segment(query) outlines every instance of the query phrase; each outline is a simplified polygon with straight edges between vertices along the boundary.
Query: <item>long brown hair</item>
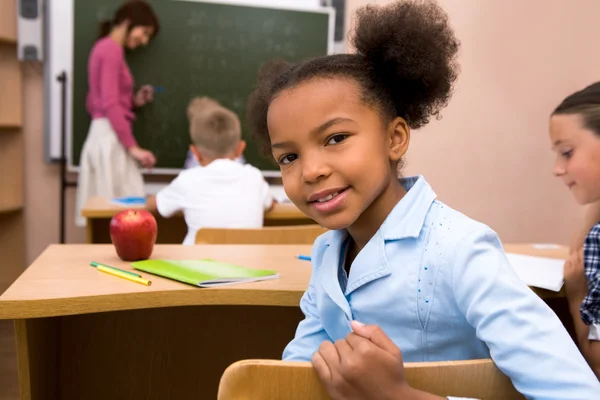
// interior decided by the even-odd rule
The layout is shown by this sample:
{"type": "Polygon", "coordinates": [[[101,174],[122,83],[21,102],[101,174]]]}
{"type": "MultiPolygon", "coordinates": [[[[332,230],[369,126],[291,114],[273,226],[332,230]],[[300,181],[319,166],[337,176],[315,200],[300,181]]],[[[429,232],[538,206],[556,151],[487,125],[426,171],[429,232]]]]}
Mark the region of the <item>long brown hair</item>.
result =
{"type": "Polygon", "coordinates": [[[563,115],[567,114],[576,115],[580,115],[583,121],[585,127],[600,137],[600,82],[596,82],[579,91],[572,94],[565,98],[553,112],[552,115],[563,115]]]}
{"type": "Polygon", "coordinates": [[[100,27],[99,38],[107,36],[110,32],[113,26],[118,25],[127,20],[129,21],[129,31],[138,26],[149,26],[153,28],[153,38],[157,35],[160,29],[158,18],[150,5],[145,0],[128,0],[118,8],[112,20],[105,20],[100,23],[100,27]]]}

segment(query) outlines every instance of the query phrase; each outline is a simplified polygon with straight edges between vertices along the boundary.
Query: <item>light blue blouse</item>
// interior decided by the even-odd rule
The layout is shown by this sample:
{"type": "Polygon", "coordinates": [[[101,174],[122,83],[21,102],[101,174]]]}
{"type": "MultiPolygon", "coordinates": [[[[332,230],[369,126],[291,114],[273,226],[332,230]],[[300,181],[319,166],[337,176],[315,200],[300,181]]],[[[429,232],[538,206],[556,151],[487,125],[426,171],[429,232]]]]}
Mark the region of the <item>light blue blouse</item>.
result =
{"type": "Polygon", "coordinates": [[[422,176],[401,180],[408,192],[392,211],[374,236],[353,261],[344,292],[340,284],[340,274],[347,231],[330,231],[318,238],[313,246],[311,279],[300,305],[305,317],[298,327],[295,337],[284,350],[284,360],[309,361],[322,341],[343,339],[351,331],[350,324],[352,320],[379,325],[401,349],[405,362],[476,359],[491,357],[521,393],[531,399],[600,399],[600,384],[554,312],[522,282],[512,269],[504,253],[498,237],[492,230],[437,201],[435,193],[422,176]]]}

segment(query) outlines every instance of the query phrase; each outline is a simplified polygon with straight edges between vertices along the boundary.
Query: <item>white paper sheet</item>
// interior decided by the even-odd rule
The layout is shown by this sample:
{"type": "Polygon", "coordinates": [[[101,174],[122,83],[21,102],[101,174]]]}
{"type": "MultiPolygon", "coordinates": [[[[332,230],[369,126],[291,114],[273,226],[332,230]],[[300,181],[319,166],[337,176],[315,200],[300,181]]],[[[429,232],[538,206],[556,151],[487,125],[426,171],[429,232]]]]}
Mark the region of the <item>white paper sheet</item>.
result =
{"type": "Polygon", "coordinates": [[[512,266],[515,271],[527,285],[546,289],[558,292],[562,288],[564,281],[564,268],[565,260],[559,259],[538,257],[509,253],[506,254],[512,266]]]}
{"type": "Polygon", "coordinates": [[[536,244],[533,244],[532,247],[536,249],[559,249],[563,246],[557,244],[547,243],[540,243],[536,244]]]}

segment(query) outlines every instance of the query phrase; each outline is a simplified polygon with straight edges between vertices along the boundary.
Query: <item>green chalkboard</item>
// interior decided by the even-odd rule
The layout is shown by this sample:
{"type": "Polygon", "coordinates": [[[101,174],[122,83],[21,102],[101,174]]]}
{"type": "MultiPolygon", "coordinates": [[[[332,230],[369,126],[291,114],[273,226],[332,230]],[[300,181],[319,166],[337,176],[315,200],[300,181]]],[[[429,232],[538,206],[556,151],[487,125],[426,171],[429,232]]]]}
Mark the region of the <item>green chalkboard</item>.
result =
{"type": "MultiPolygon", "coordinates": [[[[134,125],[134,133],[140,145],[153,151],[157,157],[157,168],[182,169],[190,142],[186,112],[187,103],[195,96],[204,95],[214,98],[238,114],[242,122],[243,134],[248,144],[245,156],[247,161],[263,170],[277,169],[271,160],[262,157],[255,143],[251,140],[244,118],[247,98],[255,86],[257,74],[261,66],[270,59],[279,58],[295,61],[327,54],[329,33],[329,14],[312,11],[276,9],[196,1],[152,0],[152,4],[160,19],[161,33],[145,48],[126,53],[127,60],[137,85],[150,84],[163,87],[165,92],[155,94],[155,101],[139,110],[134,125]]],[[[80,154],[89,126],[90,119],[84,107],[87,90],[87,64],[89,53],[97,36],[99,20],[111,17],[122,0],[76,0],[74,4],[74,60],[71,158],[73,166],[79,165],[80,154]]]]}

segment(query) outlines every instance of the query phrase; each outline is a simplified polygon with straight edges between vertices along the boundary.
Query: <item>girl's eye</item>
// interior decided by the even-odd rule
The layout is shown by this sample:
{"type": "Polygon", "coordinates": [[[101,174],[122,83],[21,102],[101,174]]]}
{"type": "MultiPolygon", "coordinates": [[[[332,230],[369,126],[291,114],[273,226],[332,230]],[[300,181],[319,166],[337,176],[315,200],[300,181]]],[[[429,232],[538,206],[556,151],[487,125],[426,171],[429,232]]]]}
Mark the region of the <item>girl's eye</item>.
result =
{"type": "Polygon", "coordinates": [[[327,143],[329,145],[334,145],[339,143],[345,140],[348,136],[349,135],[341,134],[336,134],[329,139],[327,143]]]}
{"type": "Polygon", "coordinates": [[[567,150],[569,151],[565,151],[561,153],[561,154],[563,158],[567,159],[571,158],[573,151],[571,150],[567,150]]]}
{"type": "Polygon", "coordinates": [[[297,154],[287,154],[279,159],[278,164],[283,165],[289,164],[299,157],[298,156],[297,154]]]}

